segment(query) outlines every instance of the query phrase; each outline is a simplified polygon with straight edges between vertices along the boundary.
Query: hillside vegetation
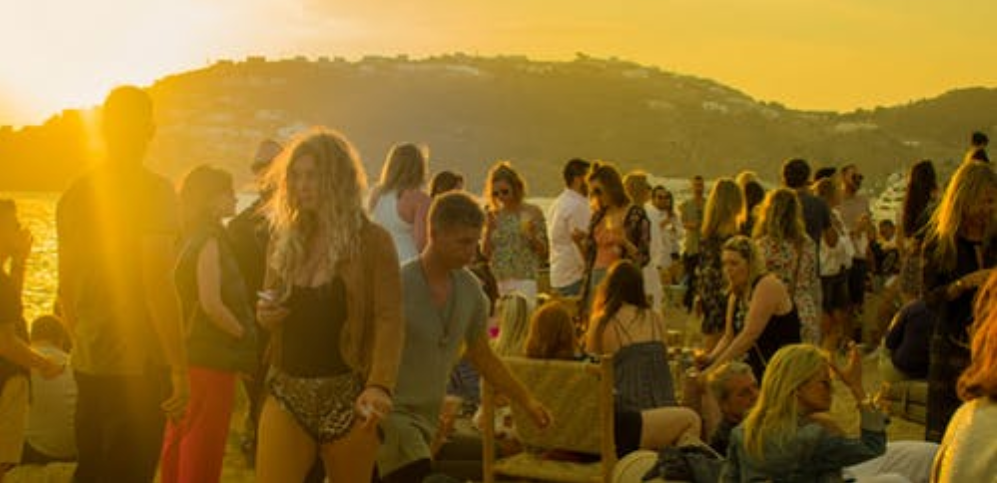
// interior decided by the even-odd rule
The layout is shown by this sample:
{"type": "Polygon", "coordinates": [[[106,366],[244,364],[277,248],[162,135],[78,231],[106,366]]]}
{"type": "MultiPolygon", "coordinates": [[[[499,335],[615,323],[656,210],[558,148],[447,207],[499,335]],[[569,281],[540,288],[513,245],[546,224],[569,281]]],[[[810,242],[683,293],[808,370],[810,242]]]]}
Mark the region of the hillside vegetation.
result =
{"type": "MultiPolygon", "coordinates": [[[[874,182],[922,157],[951,165],[961,159],[971,130],[982,130],[995,138],[997,89],[967,88],[903,105],[844,113],[800,111],[765,102],[709,80],[672,73],[624,61],[580,56],[571,62],[535,62],[522,57],[481,58],[459,54],[425,59],[372,57],[353,62],[335,59],[267,61],[261,58],[219,62],[204,69],[163,77],[150,88],[156,104],[158,131],[149,159],[154,168],[176,177],[195,164],[206,162],[226,167],[245,180],[249,174],[247,165],[257,143],[265,137],[285,138],[311,125],[325,125],[344,132],[359,148],[371,179],[377,176],[384,154],[392,144],[402,141],[424,142],[432,149],[431,170],[450,169],[465,173],[473,190],[477,190],[489,163],[507,158],[525,172],[535,194],[553,193],[560,187],[559,169],[569,157],[612,160],[626,169],[641,167],[659,176],[731,175],[742,169],[753,169],[766,179],[775,180],[781,161],[794,156],[808,158],[814,166],[859,163],[874,182]]],[[[20,129],[0,128],[0,158],[5,176],[0,179],[1,190],[60,189],[93,159],[96,145],[87,134],[94,112],[67,110],[42,125],[20,129]]]]}

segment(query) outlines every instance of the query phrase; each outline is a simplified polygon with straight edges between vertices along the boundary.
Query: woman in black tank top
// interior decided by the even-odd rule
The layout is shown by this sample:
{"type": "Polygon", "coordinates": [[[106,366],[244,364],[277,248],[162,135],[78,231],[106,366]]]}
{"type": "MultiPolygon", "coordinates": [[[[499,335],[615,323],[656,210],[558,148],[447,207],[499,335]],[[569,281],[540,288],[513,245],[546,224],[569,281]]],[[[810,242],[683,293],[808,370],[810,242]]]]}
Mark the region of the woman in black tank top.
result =
{"type": "Polygon", "coordinates": [[[724,243],[722,255],[723,269],[730,287],[724,335],[712,352],[699,361],[707,374],[729,360],[745,358],[760,381],[769,358],[783,346],[800,341],[800,320],[792,300],[785,286],[777,276],[764,271],[763,261],[754,243],[746,236],[736,236],[724,243]]]}

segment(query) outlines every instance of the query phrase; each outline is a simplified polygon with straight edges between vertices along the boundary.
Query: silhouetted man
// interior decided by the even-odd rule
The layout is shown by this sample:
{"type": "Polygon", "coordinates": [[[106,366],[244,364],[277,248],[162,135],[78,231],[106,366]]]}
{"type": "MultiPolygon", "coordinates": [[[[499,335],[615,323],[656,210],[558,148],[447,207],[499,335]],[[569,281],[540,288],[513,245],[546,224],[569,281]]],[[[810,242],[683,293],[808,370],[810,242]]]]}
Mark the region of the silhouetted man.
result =
{"type": "Polygon", "coordinates": [[[59,249],[59,294],[68,328],[73,332],[76,345],[71,360],[78,386],[76,436],[79,455],[75,483],[105,482],[124,483],[152,481],[158,462],[165,417],[182,417],[188,400],[188,384],[181,315],[173,280],[174,248],[179,229],[176,195],[167,180],[144,168],[143,159],[155,131],[152,101],[146,92],[132,86],[115,88],[106,99],[102,112],[102,132],[107,150],[105,163],[74,182],[58,202],[56,214],[59,249]]]}

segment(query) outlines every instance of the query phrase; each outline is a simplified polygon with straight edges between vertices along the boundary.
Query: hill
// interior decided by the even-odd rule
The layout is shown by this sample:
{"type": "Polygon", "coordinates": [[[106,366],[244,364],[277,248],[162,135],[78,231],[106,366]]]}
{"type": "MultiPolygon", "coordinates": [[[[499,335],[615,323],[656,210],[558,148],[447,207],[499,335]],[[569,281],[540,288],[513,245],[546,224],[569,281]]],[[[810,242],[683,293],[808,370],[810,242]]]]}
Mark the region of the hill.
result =
{"type": "MultiPolygon", "coordinates": [[[[580,55],[571,62],[535,62],[523,57],[483,58],[459,54],[415,60],[404,57],[368,57],[356,62],[327,58],[272,61],[252,57],[241,62],[221,61],[209,67],[162,78],[149,88],[157,106],[158,136],[150,154],[151,165],[175,177],[197,163],[208,162],[226,167],[242,178],[248,175],[247,163],[258,141],[266,137],[284,138],[310,125],[326,125],[342,131],[358,146],[371,179],[377,176],[385,152],[397,141],[418,141],[431,146],[431,170],[451,169],[466,173],[471,189],[477,190],[490,162],[509,158],[526,174],[534,193],[554,193],[560,186],[560,165],[571,157],[612,160],[625,169],[641,167],[659,176],[730,176],[743,169],[755,170],[767,179],[775,179],[781,162],[791,156],[806,157],[816,166],[855,162],[875,181],[921,157],[954,164],[962,156],[971,130],[996,133],[996,89],[968,88],[903,105],[844,113],[800,111],[756,100],[746,94],[714,82],[615,59],[601,59],[580,55]]],[[[40,126],[20,130],[0,129],[0,161],[6,164],[0,189],[59,189],[88,162],[94,145],[85,134],[90,112],[66,111],[40,126]]]]}

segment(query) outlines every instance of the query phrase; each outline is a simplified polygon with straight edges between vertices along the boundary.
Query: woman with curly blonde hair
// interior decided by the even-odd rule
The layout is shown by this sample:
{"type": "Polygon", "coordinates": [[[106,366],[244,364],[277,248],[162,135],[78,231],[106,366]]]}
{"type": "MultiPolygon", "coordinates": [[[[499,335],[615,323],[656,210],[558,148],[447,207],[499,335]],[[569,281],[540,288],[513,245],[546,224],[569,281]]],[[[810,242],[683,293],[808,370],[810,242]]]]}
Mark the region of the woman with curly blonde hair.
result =
{"type": "Polygon", "coordinates": [[[257,306],[257,319],[271,334],[271,372],[260,420],[256,473],[259,482],[302,481],[318,451],[330,481],[367,481],[371,476],[378,444],[377,425],[392,410],[392,397],[402,346],[403,333],[399,265],[390,235],[367,219],[361,201],[367,181],[354,147],[339,133],[319,128],[303,133],[272,166],[268,174],[275,191],[265,208],[272,230],[265,281],[257,306]]]}
{"type": "Polygon", "coordinates": [[[939,442],[952,413],[962,404],[955,391],[955,384],[959,375],[969,363],[968,331],[973,319],[972,308],[975,291],[983,285],[996,264],[996,174],[990,164],[971,162],[962,165],[953,175],[927,226],[922,248],[923,270],[923,298],[929,309],[936,314],[931,339],[930,363],[928,376],[929,398],[926,439],[939,442]]]}

